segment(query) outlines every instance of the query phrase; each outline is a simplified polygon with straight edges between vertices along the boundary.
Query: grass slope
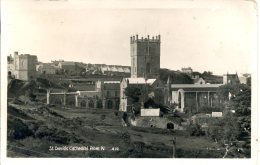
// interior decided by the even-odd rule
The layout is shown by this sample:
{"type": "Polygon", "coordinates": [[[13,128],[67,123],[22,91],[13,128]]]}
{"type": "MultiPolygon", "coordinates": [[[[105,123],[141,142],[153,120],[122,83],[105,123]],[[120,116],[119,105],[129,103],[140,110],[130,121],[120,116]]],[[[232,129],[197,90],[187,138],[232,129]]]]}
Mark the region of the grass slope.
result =
{"type": "Polygon", "coordinates": [[[204,137],[189,137],[186,132],[178,131],[172,132],[167,130],[152,128],[124,127],[122,125],[121,115],[114,112],[115,111],[107,110],[73,109],[53,107],[49,107],[44,105],[23,105],[9,104],[8,109],[8,140],[7,153],[8,157],[89,157],[126,158],[131,157],[162,158],[172,158],[172,138],[174,135],[177,139],[176,146],[177,157],[220,157],[224,155],[224,150],[215,150],[219,147],[204,137]],[[49,151],[51,146],[53,147],[76,146],[80,147],[85,146],[92,146],[97,147],[102,146],[106,147],[106,151],[49,151]],[[211,147],[211,150],[206,149],[211,147]],[[113,146],[115,150],[112,150],[113,146]]]}

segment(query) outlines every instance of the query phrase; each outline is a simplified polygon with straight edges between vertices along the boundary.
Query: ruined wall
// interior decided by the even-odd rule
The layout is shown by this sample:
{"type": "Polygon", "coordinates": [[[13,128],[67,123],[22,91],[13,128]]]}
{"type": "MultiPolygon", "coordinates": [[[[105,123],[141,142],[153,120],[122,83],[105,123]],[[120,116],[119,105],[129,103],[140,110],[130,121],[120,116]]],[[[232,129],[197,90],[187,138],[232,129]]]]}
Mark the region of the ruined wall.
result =
{"type": "Polygon", "coordinates": [[[151,127],[158,128],[167,129],[167,123],[169,127],[169,124],[173,124],[173,129],[176,130],[183,130],[183,127],[166,118],[162,117],[136,117],[135,120],[131,120],[131,124],[134,126],[141,127],[151,127]]]}

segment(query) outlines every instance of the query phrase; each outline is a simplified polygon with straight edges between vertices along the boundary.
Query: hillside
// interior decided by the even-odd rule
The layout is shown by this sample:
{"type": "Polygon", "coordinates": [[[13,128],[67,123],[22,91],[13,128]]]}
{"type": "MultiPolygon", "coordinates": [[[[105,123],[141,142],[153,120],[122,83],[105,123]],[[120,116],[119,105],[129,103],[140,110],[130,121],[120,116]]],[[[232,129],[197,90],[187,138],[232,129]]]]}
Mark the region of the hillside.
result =
{"type": "Polygon", "coordinates": [[[184,131],[177,131],[173,132],[169,130],[154,128],[124,127],[122,123],[122,114],[111,110],[79,109],[52,107],[37,103],[31,104],[17,104],[9,103],[8,108],[8,130],[7,157],[89,157],[126,158],[130,157],[165,158],[172,158],[172,140],[173,136],[177,137],[177,146],[176,153],[177,157],[221,157],[225,150],[216,150],[219,146],[203,137],[191,137],[184,131]],[[63,150],[67,147],[95,147],[105,147],[104,151],[97,150],[79,151],[63,150]],[[207,148],[213,148],[208,151],[207,148]]]}
{"type": "MultiPolygon", "coordinates": [[[[165,83],[167,82],[168,78],[170,78],[172,83],[175,84],[193,84],[193,80],[191,77],[191,76],[187,74],[180,71],[176,71],[167,69],[160,69],[160,79],[165,83]]],[[[198,76],[202,78],[207,82],[205,83],[216,84],[222,84],[223,82],[223,78],[222,76],[214,75],[210,72],[206,72],[206,71],[202,73],[198,72],[193,72],[191,75],[200,75],[198,76]]]]}
{"type": "Polygon", "coordinates": [[[172,83],[175,84],[193,84],[193,79],[192,81],[191,77],[184,73],[177,71],[175,71],[167,69],[160,69],[159,76],[160,74],[160,78],[165,84],[167,81],[169,76],[169,79],[170,77],[172,83]]]}

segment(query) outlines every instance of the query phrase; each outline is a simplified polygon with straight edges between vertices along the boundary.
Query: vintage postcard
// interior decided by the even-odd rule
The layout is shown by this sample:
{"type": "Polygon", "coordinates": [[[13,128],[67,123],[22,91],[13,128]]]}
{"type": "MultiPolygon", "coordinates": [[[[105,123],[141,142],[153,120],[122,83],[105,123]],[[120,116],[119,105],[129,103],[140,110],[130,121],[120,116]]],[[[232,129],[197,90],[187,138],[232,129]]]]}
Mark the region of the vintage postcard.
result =
{"type": "MultiPolygon", "coordinates": [[[[253,1],[134,1],[118,0],[114,1],[46,0],[37,0],[9,1],[3,0],[2,7],[1,97],[1,155],[3,162],[19,163],[20,159],[26,162],[49,161],[53,158],[85,158],[75,160],[84,162],[99,157],[103,163],[110,158],[123,158],[136,161],[146,157],[149,162],[162,161],[184,163],[189,159],[195,162],[207,160],[207,163],[213,160],[217,162],[230,161],[247,164],[255,164],[257,155],[257,100],[257,2],[253,1]]],[[[58,159],[66,164],[71,160],[58,159]]],[[[60,162],[54,159],[54,163],[60,162]]]]}

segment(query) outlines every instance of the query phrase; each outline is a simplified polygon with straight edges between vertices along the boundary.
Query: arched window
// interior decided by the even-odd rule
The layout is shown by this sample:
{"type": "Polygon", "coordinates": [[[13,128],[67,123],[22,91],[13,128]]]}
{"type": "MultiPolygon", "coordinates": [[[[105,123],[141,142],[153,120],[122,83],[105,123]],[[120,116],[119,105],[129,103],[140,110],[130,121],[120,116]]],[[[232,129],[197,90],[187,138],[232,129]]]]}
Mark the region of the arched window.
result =
{"type": "Polygon", "coordinates": [[[167,123],[167,129],[174,129],[174,124],[172,123],[167,123]]]}
{"type": "Polygon", "coordinates": [[[94,104],[93,100],[89,100],[88,107],[90,108],[94,108],[94,104]]]}
{"type": "Polygon", "coordinates": [[[178,98],[178,108],[181,108],[181,96],[182,98],[181,93],[179,93],[178,98]]]}
{"type": "Polygon", "coordinates": [[[62,103],[61,99],[57,98],[56,100],[55,98],[54,104],[59,105],[63,104],[62,103]]]}
{"type": "Polygon", "coordinates": [[[150,73],[150,63],[147,63],[146,66],[146,72],[149,73],[150,73]]]}
{"type": "Polygon", "coordinates": [[[113,107],[113,102],[111,100],[107,100],[107,109],[112,109],[113,107]]]}
{"type": "Polygon", "coordinates": [[[100,109],[103,107],[102,102],[102,100],[97,100],[97,108],[101,108],[100,109]]]}
{"type": "Polygon", "coordinates": [[[75,106],[75,101],[69,101],[69,106],[75,106]]]}
{"type": "Polygon", "coordinates": [[[86,101],[84,99],[82,102],[81,100],[80,107],[86,107],[86,101]]]}

